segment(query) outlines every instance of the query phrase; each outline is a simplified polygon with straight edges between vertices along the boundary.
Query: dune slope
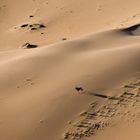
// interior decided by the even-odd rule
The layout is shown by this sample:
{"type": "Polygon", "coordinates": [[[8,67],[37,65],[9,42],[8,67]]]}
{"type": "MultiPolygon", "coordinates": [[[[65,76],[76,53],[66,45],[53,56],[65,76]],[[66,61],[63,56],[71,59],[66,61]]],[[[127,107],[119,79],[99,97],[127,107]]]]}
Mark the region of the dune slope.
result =
{"type": "Polygon", "coordinates": [[[0,65],[1,69],[1,103],[1,116],[0,118],[1,122],[0,129],[2,139],[8,138],[19,139],[49,139],[60,139],[67,122],[89,105],[90,102],[96,99],[95,97],[88,94],[88,91],[93,92],[96,90],[102,92],[104,88],[107,94],[112,94],[110,91],[120,86],[124,82],[136,74],[140,68],[138,60],[140,55],[139,52],[138,38],[132,37],[125,34],[118,30],[114,30],[106,32],[100,33],[93,35],[87,36],[83,39],[79,39],[57,44],[29,50],[16,50],[7,52],[1,52],[1,61],[0,65]],[[81,86],[85,89],[85,94],[78,94],[75,90],[75,86],[81,86]],[[114,42],[115,47],[111,47],[114,42]],[[129,44],[131,39],[131,45],[129,44]],[[107,42],[106,44],[102,42],[107,42]]]}
{"type": "MultiPolygon", "coordinates": [[[[127,126],[120,125],[123,120],[127,119],[139,122],[138,117],[129,117],[129,113],[125,116],[122,112],[129,111],[131,115],[138,116],[139,108],[135,108],[135,104],[138,100],[139,92],[140,60],[140,44],[139,23],[138,25],[140,11],[138,6],[140,2],[136,0],[123,1],[119,0],[109,0],[105,1],[101,0],[90,0],[86,1],[82,0],[76,1],[56,0],[26,0],[22,1],[16,0],[0,0],[1,4],[1,10],[0,17],[2,21],[0,24],[0,87],[1,91],[0,96],[0,140],[61,140],[65,138],[71,140],[75,138],[79,140],[79,133],[82,133],[81,138],[86,139],[110,139],[114,138],[115,132],[121,127],[122,133],[127,126]],[[90,106],[92,103],[96,103],[100,116],[96,116],[97,121],[90,124],[96,124],[96,130],[99,135],[97,136],[91,133],[86,134],[82,125],[77,131],[77,119],[81,126],[81,112],[86,112],[90,111],[93,113],[91,119],[93,121],[96,110],[92,110],[90,106]],[[109,107],[110,103],[120,119],[109,117],[105,120],[100,113],[106,110],[101,106],[109,107]],[[26,49],[22,48],[24,43],[30,43],[38,45],[38,48],[26,49]],[[104,132],[97,131],[101,124],[100,123],[108,124],[108,120],[110,124],[105,127],[103,126],[104,132]],[[83,91],[79,92],[74,89],[79,86],[83,91]],[[130,82],[132,83],[125,90],[124,86],[130,82]],[[108,137],[110,130],[112,135],[108,137]],[[133,101],[134,105],[128,103],[133,101]],[[128,104],[125,107],[121,104],[128,104]],[[130,100],[126,101],[127,96],[130,100]],[[88,134],[92,137],[87,138],[88,134]],[[39,26],[44,24],[44,27],[39,26]],[[131,90],[128,88],[133,87],[131,90]]],[[[139,128],[139,125],[132,124],[132,128],[128,130],[139,128]]],[[[127,134],[121,135],[120,135],[121,139],[126,138],[127,134]]],[[[87,113],[82,116],[85,121],[87,113]]],[[[92,129],[92,127],[88,124],[86,127],[92,129]]],[[[111,115],[107,113],[106,115],[111,115]]]]}

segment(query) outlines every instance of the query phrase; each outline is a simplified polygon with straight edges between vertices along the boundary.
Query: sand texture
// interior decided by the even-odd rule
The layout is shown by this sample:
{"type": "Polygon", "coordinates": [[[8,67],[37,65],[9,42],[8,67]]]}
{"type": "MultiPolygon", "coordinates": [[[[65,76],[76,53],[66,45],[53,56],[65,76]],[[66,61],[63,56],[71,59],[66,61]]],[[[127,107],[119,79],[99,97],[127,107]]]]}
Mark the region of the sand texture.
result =
{"type": "Polygon", "coordinates": [[[140,1],[138,0],[0,0],[0,140],[94,140],[140,140],[140,136],[139,132],[140,126],[140,60],[140,1]]]}

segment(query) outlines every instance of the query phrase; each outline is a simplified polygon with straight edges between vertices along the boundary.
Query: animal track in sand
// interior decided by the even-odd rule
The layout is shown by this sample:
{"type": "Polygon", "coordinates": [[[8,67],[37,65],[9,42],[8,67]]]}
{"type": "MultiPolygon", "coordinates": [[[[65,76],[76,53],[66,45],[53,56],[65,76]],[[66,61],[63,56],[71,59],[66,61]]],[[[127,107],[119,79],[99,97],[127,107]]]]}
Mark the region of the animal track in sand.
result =
{"type": "MultiPolygon", "coordinates": [[[[21,28],[33,31],[34,30],[38,30],[44,28],[48,27],[47,26],[41,23],[37,23],[31,24],[26,23],[21,25],[20,24],[20,28],[21,28]]],[[[17,28],[17,27],[16,26],[16,28],[17,28]]]]}
{"type": "Polygon", "coordinates": [[[122,27],[129,23],[129,22],[133,20],[133,19],[138,17],[139,19],[140,13],[136,13],[138,14],[135,14],[131,16],[126,18],[125,20],[121,21],[119,27],[122,27]]]}
{"type": "Polygon", "coordinates": [[[22,84],[17,86],[18,89],[22,87],[33,85],[34,85],[34,84],[33,80],[28,78],[29,79],[25,79],[24,83],[22,83],[22,84]]]}
{"type": "Polygon", "coordinates": [[[98,102],[94,102],[90,103],[89,108],[86,110],[80,113],[79,114],[73,121],[69,121],[72,122],[68,124],[64,133],[63,138],[63,139],[68,140],[79,140],[85,137],[88,137],[92,135],[96,134],[97,131],[105,129],[107,126],[115,124],[119,121],[124,118],[124,120],[130,123],[133,123],[137,117],[139,114],[140,116],[140,108],[139,110],[140,102],[140,80],[139,78],[134,81],[123,86],[122,88],[123,92],[122,91],[121,95],[114,97],[116,96],[110,97],[105,95],[97,94],[92,94],[92,95],[102,99],[103,101],[104,99],[104,104],[101,106],[98,102]]]}
{"type": "Polygon", "coordinates": [[[21,46],[25,49],[29,49],[36,48],[39,46],[35,44],[26,43],[21,46]]]}

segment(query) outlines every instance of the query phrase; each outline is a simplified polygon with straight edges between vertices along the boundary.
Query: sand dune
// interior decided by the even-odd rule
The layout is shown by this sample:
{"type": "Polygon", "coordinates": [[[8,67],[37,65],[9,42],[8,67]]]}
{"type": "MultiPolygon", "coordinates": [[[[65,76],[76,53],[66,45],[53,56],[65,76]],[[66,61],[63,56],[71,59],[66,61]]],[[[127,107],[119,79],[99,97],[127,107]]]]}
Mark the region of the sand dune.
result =
{"type": "Polygon", "coordinates": [[[72,1],[60,0],[56,1],[52,0],[26,0],[22,1],[16,0],[1,0],[1,11],[0,18],[3,20],[0,24],[0,87],[1,91],[0,96],[0,140],[60,140],[65,139],[69,140],[76,139],[90,140],[111,139],[116,138],[116,140],[125,138],[129,139],[133,137],[135,140],[140,138],[137,131],[139,127],[139,109],[140,65],[139,61],[140,57],[140,42],[139,21],[140,11],[138,6],[140,2],[136,0],[123,1],[119,0],[109,0],[105,1],[101,0],[90,0],[86,1],[82,0],[77,1],[71,0],[72,1]],[[84,90],[79,92],[74,89],[78,87],[84,90]],[[125,130],[131,133],[126,133],[125,130]]]}
{"type": "Polygon", "coordinates": [[[0,28],[1,32],[0,37],[1,40],[0,45],[0,50],[5,50],[18,48],[27,42],[35,43],[41,46],[54,43],[54,42],[58,42],[62,40],[62,38],[67,38],[68,40],[76,38],[81,36],[99,31],[102,31],[107,29],[122,28],[139,22],[140,13],[138,5],[140,4],[138,0],[131,1],[133,0],[126,1],[128,0],[106,0],[108,1],[100,0],[88,0],[88,2],[84,0],[75,1],[75,0],[68,1],[64,0],[58,0],[57,2],[54,0],[26,0],[22,1],[16,0],[10,1],[12,0],[1,0],[1,11],[0,18],[2,19],[0,28]],[[20,28],[21,25],[26,24],[37,24],[40,23],[44,24],[48,28],[37,30],[32,31],[26,28],[20,28]]]}

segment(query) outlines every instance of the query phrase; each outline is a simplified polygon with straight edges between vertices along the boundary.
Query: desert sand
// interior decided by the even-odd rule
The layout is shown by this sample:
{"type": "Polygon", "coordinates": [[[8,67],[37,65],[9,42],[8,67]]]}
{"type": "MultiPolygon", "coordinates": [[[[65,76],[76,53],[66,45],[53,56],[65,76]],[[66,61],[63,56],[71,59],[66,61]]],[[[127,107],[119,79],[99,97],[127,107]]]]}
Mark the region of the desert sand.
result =
{"type": "Polygon", "coordinates": [[[139,140],[140,136],[139,132],[140,126],[140,58],[140,1],[136,0],[0,0],[0,93],[0,140],[94,140],[125,140],[139,140]]]}

